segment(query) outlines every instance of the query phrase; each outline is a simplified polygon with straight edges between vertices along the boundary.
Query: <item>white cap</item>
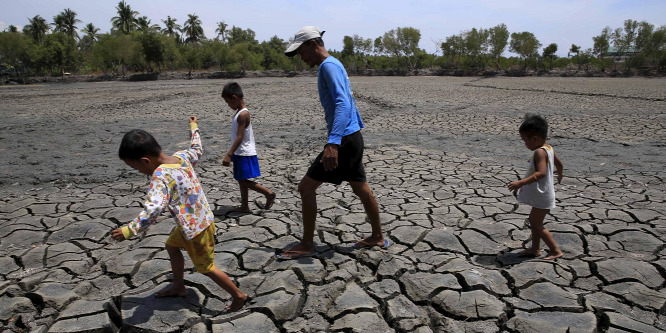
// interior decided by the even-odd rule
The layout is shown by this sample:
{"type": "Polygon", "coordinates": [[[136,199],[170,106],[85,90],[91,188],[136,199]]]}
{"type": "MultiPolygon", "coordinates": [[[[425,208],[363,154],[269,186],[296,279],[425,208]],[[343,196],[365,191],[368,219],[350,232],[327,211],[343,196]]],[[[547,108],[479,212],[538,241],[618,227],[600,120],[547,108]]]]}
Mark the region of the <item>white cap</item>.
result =
{"type": "Polygon", "coordinates": [[[305,26],[295,34],[293,42],[289,45],[284,53],[289,57],[296,55],[296,51],[300,46],[303,43],[307,41],[315,38],[322,37],[325,31],[320,31],[319,27],[311,26],[305,26]]]}

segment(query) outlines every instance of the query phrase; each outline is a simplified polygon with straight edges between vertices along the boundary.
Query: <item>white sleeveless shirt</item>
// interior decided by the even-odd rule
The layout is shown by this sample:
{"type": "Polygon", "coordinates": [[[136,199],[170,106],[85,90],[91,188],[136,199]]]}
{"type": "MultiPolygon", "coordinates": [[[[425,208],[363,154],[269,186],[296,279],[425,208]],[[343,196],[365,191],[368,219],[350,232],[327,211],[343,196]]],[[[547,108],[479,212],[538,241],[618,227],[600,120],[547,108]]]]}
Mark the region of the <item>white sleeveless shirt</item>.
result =
{"type": "MultiPolygon", "coordinates": [[[[257,155],[256,150],[255,142],[252,128],[252,124],[251,122],[246,128],[244,132],[243,139],[240,145],[234,153],[234,155],[243,156],[252,156],[257,155]]],[[[238,132],[238,116],[244,111],[249,113],[248,108],[244,108],[236,113],[232,121],[231,134],[231,144],[233,144],[236,139],[238,132]]]]}
{"type": "MultiPolygon", "coordinates": [[[[518,193],[518,201],[536,208],[545,209],[551,209],[556,207],[555,202],[554,179],[554,151],[550,145],[544,145],[538,149],[544,149],[547,154],[547,169],[545,177],[541,178],[536,182],[521,187],[518,193]]],[[[526,174],[525,178],[529,177],[537,171],[533,160],[534,156],[533,154],[529,161],[529,169],[526,174]]]]}

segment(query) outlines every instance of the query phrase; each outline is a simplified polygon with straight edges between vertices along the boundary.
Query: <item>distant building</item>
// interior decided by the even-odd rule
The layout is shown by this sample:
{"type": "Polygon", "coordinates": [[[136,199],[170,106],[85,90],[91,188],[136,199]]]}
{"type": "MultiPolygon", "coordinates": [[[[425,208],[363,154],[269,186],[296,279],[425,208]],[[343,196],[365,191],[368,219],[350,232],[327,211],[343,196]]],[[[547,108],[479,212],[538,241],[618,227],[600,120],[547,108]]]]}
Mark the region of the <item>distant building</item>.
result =
{"type": "Polygon", "coordinates": [[[637,53],[634,47],[629,47],[622,53],[616,48],[614,46],[610,46],[607,51],[603,55],[604,57],[611,58],[618,62],[622,62],[631,57],[637,54],[637,53]]]}

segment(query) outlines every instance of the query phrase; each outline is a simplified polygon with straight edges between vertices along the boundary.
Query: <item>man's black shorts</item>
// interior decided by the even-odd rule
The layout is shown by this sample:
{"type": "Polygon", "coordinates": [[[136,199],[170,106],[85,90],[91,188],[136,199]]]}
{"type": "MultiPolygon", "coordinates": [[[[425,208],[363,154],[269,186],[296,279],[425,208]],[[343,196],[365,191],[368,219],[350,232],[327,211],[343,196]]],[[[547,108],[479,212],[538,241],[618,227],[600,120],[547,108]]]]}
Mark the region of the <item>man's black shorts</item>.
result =
{"type": "Polygon", "coordinates": [[[364,141],[360,130],[352,134],[343,137],[338,148],[338,167],[330,171],[325,171],[321,161],[323,154],[323,150],[312,163],[305,175],[317,181],[330,183],[338,185],[345,181],[366,182],[366,174],[362,160],[364,148],[364,141]]]}

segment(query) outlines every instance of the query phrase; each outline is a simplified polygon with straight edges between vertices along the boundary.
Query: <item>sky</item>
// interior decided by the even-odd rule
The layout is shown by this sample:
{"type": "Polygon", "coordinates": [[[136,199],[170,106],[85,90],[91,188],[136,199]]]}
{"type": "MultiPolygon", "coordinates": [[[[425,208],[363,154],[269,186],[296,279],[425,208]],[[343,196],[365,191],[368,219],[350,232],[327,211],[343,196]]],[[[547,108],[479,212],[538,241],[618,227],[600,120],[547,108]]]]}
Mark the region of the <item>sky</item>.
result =
{"type": "MultiPolygon", "coordinates": [[[[344,36],[358,35],[373,40],[394,28],[409,27],[419,29],[421,33],[420,47],[430,53],[441,54],[438,47],[447,37],[475,28],[490,28],[502,23],[506,25],[510,33],[526,31],[532,32],[544,47],[552,43],[558,44],[558,56],[566,56],[572,43],[585,49],[593,47],[592,37],[598,35],[604,27],[609,26],[613,29],[621,27],[626,19],[648,22],[658,27],[666,24],[666,1],[662,0],[434,0],[342,0],[338,1],[262,0],[126,0],[133,10],[150,19],[152,24],[164,25],[162,21],[171,16],[182,26],[187,18],[187,14],[195,14],[200,17],[206,38],[215,38],[217,23],[223,21],[230,27],[235,26],[254,31],[259,42],[268,40],[275,35],[287,41],[304,25],[314,25],[326,32],[323,38],[329,50],[342,50],[344,36]]],[[[74,11],[82,22],[76,25],[80,29],[92,22],[103,33],[111,31],[111,17],[117,15],[118,0],[0,0],[0,31],[4,31],[11,23],[21,29],[34,15],[40,15],[49,22],[59,13],[68,8],[74,11]]],[[[511,56],[507,48],[504,56],[511,56]]]]}

